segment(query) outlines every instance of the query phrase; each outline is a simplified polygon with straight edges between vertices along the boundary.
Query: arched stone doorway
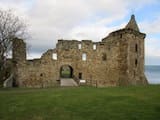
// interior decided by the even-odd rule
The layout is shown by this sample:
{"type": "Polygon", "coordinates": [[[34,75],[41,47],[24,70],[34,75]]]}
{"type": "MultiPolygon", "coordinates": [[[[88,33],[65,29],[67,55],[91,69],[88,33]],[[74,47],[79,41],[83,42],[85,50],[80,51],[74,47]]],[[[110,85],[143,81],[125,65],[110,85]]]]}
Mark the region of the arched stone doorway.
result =
{"type": "Polygon", "coordinates": [[[60,72],[60,78],[72,78],[73,76],[73,68],[69,65],[63,65],[62,67],[61,65],[60,72]]]}

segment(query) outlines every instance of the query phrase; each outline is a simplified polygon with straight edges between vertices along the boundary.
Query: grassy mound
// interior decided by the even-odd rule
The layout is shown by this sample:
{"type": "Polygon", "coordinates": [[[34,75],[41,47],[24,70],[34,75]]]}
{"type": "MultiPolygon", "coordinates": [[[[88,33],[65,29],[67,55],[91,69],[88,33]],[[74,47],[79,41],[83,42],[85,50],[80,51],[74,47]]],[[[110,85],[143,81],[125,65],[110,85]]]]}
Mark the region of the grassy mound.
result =
{"type": "Polygon", "coordinates": [[[36,89],[0,89],[0,120],[160,120],[160,85],[149,85],[151,86],[133,87],[123,87],[99,88],[89,87],[67,88],[58,88],[36,89]]]}

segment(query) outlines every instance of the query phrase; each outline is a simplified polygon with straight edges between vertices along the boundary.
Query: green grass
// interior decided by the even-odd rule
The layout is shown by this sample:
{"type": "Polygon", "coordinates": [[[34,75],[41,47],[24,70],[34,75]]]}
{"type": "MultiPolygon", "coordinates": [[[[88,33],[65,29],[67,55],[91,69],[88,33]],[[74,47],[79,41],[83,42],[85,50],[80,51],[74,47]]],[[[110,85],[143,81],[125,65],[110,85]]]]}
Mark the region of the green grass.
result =
{"type": "Polygon", "coordinates": [[[69,88],[71,87],[65,88],[58,88],[36,89],[0,89],[0,120],[160,120],[160,85],[148,85],[150,86],[127,87],[117,87],[101,88],[87,87],[69,88]]]}
{"type": "Polygon", "coordinates": [[[71,77],[71,72],[68,70],[64,70],[66,71],[62,71],[61,74],[62,77],[67,78],[71,77]]]}

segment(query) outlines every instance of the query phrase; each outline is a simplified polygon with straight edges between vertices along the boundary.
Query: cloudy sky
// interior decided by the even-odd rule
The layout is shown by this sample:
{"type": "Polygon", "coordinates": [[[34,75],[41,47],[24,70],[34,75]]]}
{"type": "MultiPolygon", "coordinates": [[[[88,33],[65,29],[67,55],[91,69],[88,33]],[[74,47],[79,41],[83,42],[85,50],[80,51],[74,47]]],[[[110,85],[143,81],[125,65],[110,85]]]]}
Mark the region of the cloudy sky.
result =
{"type": "Polygon", "coordinates": [[[145,46],[146,60],[146,65],[160,65],[160,0],[0,0],[0,8],[5,9],[12,9],[17,15],[21,16],[21,18],[25,20],[28,25],[28,31],[30,35],[27,41],[29,47],[28,58],[40,57],[42,53],[46,51],[47,49],[54,48],[56,44],[58,39],[75,39],[77,40],[90,39],[94,41],[99,41],[113,31],[122,28],[126,25],[130,18],[131,14],[135,14],[137,22],[141,31],[147,34],[145,46]]]}

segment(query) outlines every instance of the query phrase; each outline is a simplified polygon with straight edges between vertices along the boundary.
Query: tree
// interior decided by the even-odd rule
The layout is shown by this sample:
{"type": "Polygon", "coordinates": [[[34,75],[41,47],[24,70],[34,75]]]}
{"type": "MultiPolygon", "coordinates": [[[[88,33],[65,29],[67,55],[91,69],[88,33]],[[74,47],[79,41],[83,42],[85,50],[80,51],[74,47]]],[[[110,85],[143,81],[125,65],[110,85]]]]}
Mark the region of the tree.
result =
{"type": "Polygon", "coordinates": [[[12,12],[14,11],[8,10],[1,10],[0,8],[0,79],[1,83],[3,81],[5,76],[4,72],[6,69],[6,62],[8,55],[11,50],[12,46],[12,42],[15,38],[19,38],[24,39],[26,34],[26,24],[17,16],[12,12]]]}

